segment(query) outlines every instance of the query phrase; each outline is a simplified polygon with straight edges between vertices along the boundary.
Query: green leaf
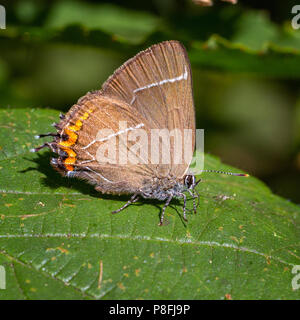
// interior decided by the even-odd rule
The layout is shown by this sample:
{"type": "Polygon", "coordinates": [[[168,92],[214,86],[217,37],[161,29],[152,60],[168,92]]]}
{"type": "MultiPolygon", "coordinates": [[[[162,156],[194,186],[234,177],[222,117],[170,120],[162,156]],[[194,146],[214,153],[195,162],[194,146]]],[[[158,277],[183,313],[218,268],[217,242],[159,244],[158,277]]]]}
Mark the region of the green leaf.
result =
{"type": "Polygon", "coordinates": [[[62,2],[57,2],[53,8],[45,27],[59,29],[73,24],[82,25],[85,29],[94,30],[101,30],[111,35],[116,39],[135,44],[142,42],[145,38],[157,28],[159,23],[159,19],[150,13],[130,10],[110,4],[95,5],[73,1],[66,1],[62,2]]]}
{"type": "Polygon", "coordinates": [[[281,51],[288,50],[295,50],[299,51],[300,47],[300,37],[298,32],[292,28],[290,20],[281,28],[272,22],[265,11],[255,11],[253,10],[244,12],[238,20],[235,33],[230,39],[233,44],[239,44],[249,49],[259,51],[266,49],[270,46],[276,46],[281,51]]]}
{"type": "Polygon", "coordinates": [[[8,67],[6,63],[2,60],[0,58],[0,84],[4,83],[8,77],[8,67]]]}
{"type": "MultiPolygon", "coordinates": [[[[211,70],[225,71],[239,73],[247,73],[256,75],[286,78],[300,78],[300,51],[297,46],[300,48],[300,40],[291,36],[292,40],[288,42],[286,38],[281,40],[282,42],[287,41],[287,44],[294,43],[293,47],[270,43],[266,43],[263,49],[257,50],[252,49],[240,43],[233,43],[217,35],[212,35],[206,42],[196,41],[187,41],[183,39],[184,43],[189,50],[189,56],[192,66],[207,70],[211,70]]],[[[133,39],[127,42],[113,36],[107,32],[100,29],[87,29],[79,25],[69,25],[65,27],[57,29],[53,28],[49,29],[44,29],[32,27],[24,28],[15,27],[11,26],[1,32],[0,39],[14,41],[23,42],[34,45],[44,43],[54,42],[59,43],[69,43],[79,45],[85,45],[108,49],[112,49],[125,56],[129,57],[152,44],[163,40],[174,39],[182,40],[168,33],[154,33],[151,37],[151,41],[145,40],[142,45],[133,39]]]]}
{"type": "MultiPolygon", "coordinates": [[[[49,165],[50,152],[46,151],[34,155],[28,151],[39,143],[32,136],[51,130],[51,123],[58,120],[58,112],[53,110],[29,109],[9,109],[0,111],[0,263],[6,269],[6,290],[0,290],[0,299],[226,299],[300,299],[300,291],[293,290],[291,281],[295,275],[291,273],[293,266],[300,264],[299,240],[299,207],[271,193],[265,185],[253,177],[247,178],[208,174],[203,174],[202,181],[198,186],[200,200],[197,214],[188,213],[189,223],[182,221],[182,203],[174,200],[166,212],[167,225],[158,227],[160,202],[142,201],[113,216],[110,212],[122,206],[128,197],[116,197],[98,194],[86,183],[60,177],[49,165]]],[[[216,158],[206,155],[205,162],[207,169],[237,170],[223,164],[216,158]]]]}
{"type": "Polygon", "coordinates": [[[260,50],[269,43],[277,39],[278,31],[276,25],[272,23],[266,16],[266,12],[248,11],[242,15],[237,24],[237,32],[231,40],[235,43],[240,43],[244,45],[249,48],[256,50],[260,50]]]}
{"type": "MultiPolygon", "coordinates": [[[[266,12],[257,10],[242,10],[237,7],[218,12],[210,11],[210,15],[206,14],[195,13],[195,17],[191,20],[192,16],[182,13],[182,19],[161,17],[148,12],[133,10],[110,4],[93,4],[74,1],[58,1],[52,6],[43,26],[39,27],[32,25],[25,26],[9,25],[6,30],[1,30],[0,38],[5,48],[8,40],[21,46],[25,43],[33,46],[51,43],[73,44],[108,49],[112,49],[129,58],[134,54],[154,43],[164,40],[176,39],[183,42],[188,48],[191,62],[194,67],[242,73],[248,73],[265,76],[292,78],[300,78],[300,33],[292,28],[289,20],[282,27],[271,21],[266,12]],[[204,37],[199,31],[204,32],[209,35],[207,41],[203,41],[204,37]]],[[[17,12],[25,11],[19,8],[17,12]]]]}
{"type": "Polygon", "coordinates": [[[251,49],[240,44],[235,44],[217,35],[212,35],[208,41],[204,43],[200,42],[194,42],[192,48],[189,52],[189,55],[192,65],[202,68],[218,70],[225,70],[231,72],[246,73],[267,76],[297,78],[300,76],[300,51],[296,49],[278,47],[272,44],[265,45],[264,49],[259,51],[251,49]]]}

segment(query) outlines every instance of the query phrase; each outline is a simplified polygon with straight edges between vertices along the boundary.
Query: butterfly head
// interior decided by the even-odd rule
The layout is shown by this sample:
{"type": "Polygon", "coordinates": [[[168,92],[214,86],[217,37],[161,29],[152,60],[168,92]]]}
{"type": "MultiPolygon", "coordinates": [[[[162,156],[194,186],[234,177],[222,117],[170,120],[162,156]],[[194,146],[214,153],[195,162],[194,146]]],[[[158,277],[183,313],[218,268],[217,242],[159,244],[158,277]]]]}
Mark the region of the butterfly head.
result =
{"type": "Polygon", "coordinates": [[[189,190],[193,190],[198,184],[201,180],[196,181],[196,177],[192,174],[188,174],[190,175],[185,175],[184,180],[184,186],[189,190]]]}

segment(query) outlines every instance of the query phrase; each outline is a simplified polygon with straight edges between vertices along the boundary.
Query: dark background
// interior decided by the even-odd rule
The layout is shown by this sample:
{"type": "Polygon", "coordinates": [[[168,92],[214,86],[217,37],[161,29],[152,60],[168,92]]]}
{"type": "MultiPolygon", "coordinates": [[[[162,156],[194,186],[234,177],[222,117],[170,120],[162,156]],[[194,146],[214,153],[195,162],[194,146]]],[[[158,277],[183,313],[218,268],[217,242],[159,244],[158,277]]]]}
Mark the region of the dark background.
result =
{"type": "MultiPolygon", "coordinates": [[[[177,39],[185,44],[189,52],[194,43],[205,43],[213,34],[229,41],[229,46],[241,45],[249,55],[258,56],[271,44],[280,52],[289,51],[296,56],[294,68],[299,68],[300,42],[300,30],[291,29],[292,7],[297,1],[241,1],[236,5],[216,0],[213,7],[198,7],[191,0],[115,1],[39,1],[28,0],[12,1],[0,1],[7,10],[7,30],[0,30],[0,107],[52,108],[67,111],[76,100],[88,91],[100,88],[103,81],[122,63],[134,54],[150,45],[163,40],[177,39]]],[[[224,162],[242,169],[266,182],[275,193],[283,196],[296,203],[300,204],[300,101],[299,76],[286,72],[283,76],[280,63],[274,64],[272,75],[263,68],[257,72],[247,65],[247,60],[238,62],[236,67],[230,61],[224,69],[220,60],[200,65],[191,60],[193,73],[195,104],[197,112],[197,128],[205,128],[205,151],[218,156],[224,162]],[[216,67],[217,62],[222,66],[216,67]]]]}

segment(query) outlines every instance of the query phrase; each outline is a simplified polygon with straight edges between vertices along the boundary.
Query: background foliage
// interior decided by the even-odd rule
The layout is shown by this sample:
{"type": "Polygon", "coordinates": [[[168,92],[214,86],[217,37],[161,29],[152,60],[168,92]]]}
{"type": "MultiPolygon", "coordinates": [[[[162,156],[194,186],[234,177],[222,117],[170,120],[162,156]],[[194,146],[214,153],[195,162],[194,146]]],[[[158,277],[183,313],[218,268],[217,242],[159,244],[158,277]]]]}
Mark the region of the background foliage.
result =
{"type": "MultiPolygon", "coordinates": [[[[0,291],[0,298],[234,298],[299,298],[299,291],[291,290],[292,266],[299,263],[300,143],[300,94],[299,90],[300,68],[300,31],[291,28],[292,1],[241,1],[236,6],[216,1],[211,8],[196,7],[191,1],[48,1],[20,0],[16,1],[1,1],[7,12],[7,30],[0,30],[0,186],[2,197],[0,206],[1,265],[7,265],[9,290],[0,291]],[[190,217],[188,226],[180,220],[180,205],[168,211],[169,226],[157,228],[159,203],[134,206],[118,216],[108,214],[122,203],[119,198],[101,197],[85,184],[60,178],[49,166],[50,153],[44,152],[40,156],[28,154],[29,149],[34,146],[33,134],[50,131],[50,124],[57,119],[59,111],[67,111],[74,102],[88,91],[100,88],[103,81],[126,59],[154,43],[169,39],[181,40],[187,48],[192,65],[198,128],[205,128],[205,150],[265,181],[273,192],[291,200],[294,204],[275,196],[259,180],[207,175],[199,188],[201,195],[198,215],[190,217]],[[99,278],[101,261],[103,268],[103,279],[99,278]]],[[[206,156],[206,168],[228,169],[212,156],[206,156]]]]}

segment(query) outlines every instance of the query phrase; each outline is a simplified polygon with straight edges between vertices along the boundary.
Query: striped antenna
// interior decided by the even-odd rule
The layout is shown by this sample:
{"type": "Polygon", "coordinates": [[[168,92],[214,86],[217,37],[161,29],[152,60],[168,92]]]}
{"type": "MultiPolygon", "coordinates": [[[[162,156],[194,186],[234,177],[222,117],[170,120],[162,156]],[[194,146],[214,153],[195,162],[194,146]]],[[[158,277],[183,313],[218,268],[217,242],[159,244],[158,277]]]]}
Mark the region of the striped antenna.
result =
{"type": "Polygon", "coordinates": [[[201,172],[217,173],[222,174],[237,176],[240,176],[249,177],[249,174],[238,173],[226,172],[218,170],[201,170],[201,172]]]}

